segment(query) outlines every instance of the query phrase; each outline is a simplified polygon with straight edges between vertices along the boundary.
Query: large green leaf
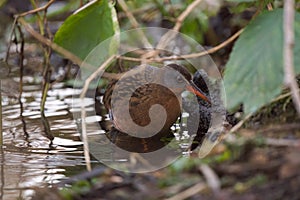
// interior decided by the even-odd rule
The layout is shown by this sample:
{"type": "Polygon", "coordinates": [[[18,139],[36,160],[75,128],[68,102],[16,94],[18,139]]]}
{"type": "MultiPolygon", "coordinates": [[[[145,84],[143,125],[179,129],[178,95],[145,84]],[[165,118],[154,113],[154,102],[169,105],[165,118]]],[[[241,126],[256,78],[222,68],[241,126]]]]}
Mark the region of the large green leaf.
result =
{"type": "MultiPolygon", "coordinates": [[[[68,50],[77,56],[84,60],[89,53],[100,43],[103,41],[119,32],[119,27],[116,15],[116,12],[112,4],[106,0],[99,0],[91,4],[90,4],[74,14],[68,17],[56,33],[54,38],[54,42],[68,50]]],[[[112,49],[107,49],[108,52],[112,49]]]]}
{"type": "MultiPolygon", "coordinates": [[[[250,113],[255,111],[262,106],[268,103],[281,92],[284,77],[283,70],[283,9],[277,9],[270,12],[264,12],[250,23],[245,29],[235,44],[229,60],[226,66],[224,81],[226,92],[228,108],[231,109],[243,102],[245,113],[250,113]]],[[[300,14],[296,12],[295,25],[295,41],[294,58],[295,70],[298,74],[300,71],[300,14]]]]}

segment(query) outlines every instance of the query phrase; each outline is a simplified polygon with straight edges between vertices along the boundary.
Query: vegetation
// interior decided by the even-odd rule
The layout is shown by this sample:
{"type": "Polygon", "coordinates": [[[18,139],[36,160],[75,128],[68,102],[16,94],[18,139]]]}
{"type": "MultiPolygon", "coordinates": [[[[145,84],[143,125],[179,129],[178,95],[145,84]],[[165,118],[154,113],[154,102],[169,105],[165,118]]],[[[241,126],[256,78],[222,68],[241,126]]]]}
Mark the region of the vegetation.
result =
{"type": "MultiPolygon", "coordinates": [[[[22,94],[22,77],[26,70],[23,62],[25,55],[24,44],[32,42],[33,37],[40,46],[43,66],[40,74],[43,78],[40,108],[42,118],[46,118],[43,114],[48,91],[54,81],[74,82],[75,76],[68,74],[68,69],[63,79],[51,80],[56,67],[50,62],[55,52],[85,70],[83,83],[74,83],[83,86],[81,100],[85,97],[91,82],[100,71],[113,64],[121,63],[121,68],[113,67],[105,72],[106,78],[114,77],[136,63],[155,63],[201,57],[209,54],[217,64],[223,78],[228,111],[235,113],[238,109],[242,114],[241,121],[231,129],[229,139],[215,148],[209,156],[201,160],[192,156],[182,158],[163,170],[147,174],[134,175],[102,168],[96,179],[88,174],[78,182],[74,181],[72,187],[65,187],[61,191],[55,190],[55,198],[68,199],[97,199],[92,194],[107,198],[118,199],[140,198],[144,195],[148,195],[149,199],[194,199],[203,198],[242,199],[248,197],[262,199],[266,197],[273,199],[296,199],[300,197],[293,185],[300,186],[300,174],[297,169],[300,165],[297,155],[299,148],[300,99],[299,94],[300,54],[300,1],[262,0],[213,0],[201,0],[189,1],[175,0],[119,1],[100,0],[89,2],[81,0],[68,1],[56,11],[51,11],[51,7],[55,5],[55,0],[41,3],[37,0],[31,0],[28,11],[14,13],[13,30],[11,34],[6,57],[0,62],[0,67],[12,65],[9,60],[13,43],[17,44],[18,61],[20,80],[20,94],[22,94]],[[207,50],[176,56],[163,55],[157,48],[139,53],[132,52],[125,55],[118,55],[118,49],[122,40],[120,33],[131,29],[155,26],[169,29],[156,46],[161,48],[173,39],[172,31],[178,31],[192,38],[203,46],[207,50]],[[107,50],[97,57],[97,61],[103,65],[91,69],[86,61],[92,51],[100,44],[104,44],[107,50]],[[57,19],[64,21],[58,30],[53,31],[49,24],[57,19]],[[276,193],[272,192],[275,187],[276,193]],[[275,122],[281,124],[276,126],[275,122]],[[292,137],[292,141],[287,138],[292,137]],[[291,152],[288,156],[287,151],[291,152]]],[[[48,121],[43,119],[48,138],[53,139],[48,121]]],[[[37,191],[36,200],[51,192],[37,191]]],[[[143,32],[137,32],[142,39],[146,45],[148,41],[143,32]]],[[[83,140],[85,136],[85,121],[82,120],[83,140]]],[[[8,2],[0,0],[0,7],[7,6],[8,2]]],[[[85,152],[87,164],[90,164],[88,152],[85,152]]],[[[85,119],[85,112],[82,108],[81,116],[85,119]]],[[[107,83],[102,80],[101,87],[107,83]]],[[[3,137],[0,135],[0,146],[3,137]]]]}

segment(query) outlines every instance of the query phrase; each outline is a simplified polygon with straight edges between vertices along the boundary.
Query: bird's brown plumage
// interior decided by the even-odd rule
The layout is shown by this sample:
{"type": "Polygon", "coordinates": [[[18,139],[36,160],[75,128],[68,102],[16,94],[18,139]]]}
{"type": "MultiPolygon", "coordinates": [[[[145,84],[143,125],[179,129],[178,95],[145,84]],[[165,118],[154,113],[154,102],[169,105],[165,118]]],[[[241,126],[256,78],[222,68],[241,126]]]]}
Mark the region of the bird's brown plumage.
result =
{"type": "MultiPolygon", "coordinates": [[[[186,87],[190,82],[192,78],[191,74],[182,66],[175,64],[171,64],[161,68],[145,65],[140,66],[131,70],[120,80],[116,80],[110,83],[103,98],[104,106],[110,111],[113,116],[112,117],[115,127],[121,131],[125,130],[134,132],[134,126],[130,127],[130,122],[131,120],[137,125],[143,127],[147,126],[151,121],[149,114],[149,111],[152,106],[158,104],[162,106],[165,110],[167,115],[166,121],[162,127],[155,127],[155,122],[153,129],[154,130],[166,131],[174,124],[180,115],[181,111],[181,94],[186,88],[186,87]],[[113,102],[115,101],[126,107],[128,99],[124,97],[127,96],[130,95],[129,104],[129,112],[131,119],[123,117],[124,110],[123,106],[112,106],[113,102]],[[117,91],[118,91],[114,96],[113,93],[117,91]]],[[[154,113],[153,120],[157,119],[159,121],[160,117],[161,117],[159,113],[154,113]]],[[[151,132],[151,127],[149,130],[144,130],[151,132]]]]}

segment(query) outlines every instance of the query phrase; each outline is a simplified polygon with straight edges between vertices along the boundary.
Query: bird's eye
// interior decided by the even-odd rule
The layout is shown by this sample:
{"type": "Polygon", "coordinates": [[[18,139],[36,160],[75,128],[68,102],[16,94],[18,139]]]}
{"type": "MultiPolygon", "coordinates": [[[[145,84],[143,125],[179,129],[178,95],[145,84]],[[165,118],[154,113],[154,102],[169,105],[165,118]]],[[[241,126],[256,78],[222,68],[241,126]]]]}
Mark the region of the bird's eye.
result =
{"type": "Polygon", "coordinates": [[[176,77],[177,82],[180,83],[184,82],[183,77],[182,79],[182,75],[181,77],[180,75],[176,77]]]}

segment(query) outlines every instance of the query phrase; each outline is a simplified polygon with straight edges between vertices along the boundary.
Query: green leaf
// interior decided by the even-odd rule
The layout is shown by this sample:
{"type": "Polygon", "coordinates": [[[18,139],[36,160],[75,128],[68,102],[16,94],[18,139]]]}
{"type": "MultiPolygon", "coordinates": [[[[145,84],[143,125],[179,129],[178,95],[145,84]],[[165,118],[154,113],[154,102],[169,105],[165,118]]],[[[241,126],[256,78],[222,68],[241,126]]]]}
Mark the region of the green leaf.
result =
{"type": "MultiPolygon", "coordinates": [[[[254,112],[262,106],[268,103],[281,92],[284,77],[283,70],[283,9],[277,9],[270,12],[264,12],[250,23],[245,29],[235,44],[229,60],[226,66],[224,81],[227,99],[228,108],[231,109],[243,103],[246,114],[254,112]]],[[[298,74],[300,70],[300,14],[296,12],[295,21],[295,39],[294,58],[295,70],[298,74]]]]}
{"type": "MultiPolygon", "coordinates": [[[[119,27],[117,19],[116,12],[112,4],[106,0],[97,1],[92,3],[81,9],[72,15],[68,17],[56,33],[54,38],[54,42],[73,53],[74,54],[84,60],[89,53],[99,44],[103,41],[119,32],[119,27]]],[[[113,50],[110,48],[108,50],[111,54],[113,50]]]]}
{"type": "Polygon", "coordinates": [[[203,36],[204,32],[208,29],[205,27],[201,27],[201,26],[197,19],[193,19],[191,20],[186,20],[183,24],[183,25],[181,29],[182,33],[188,35],[195,40],[200,43],[203,43],[203,36]]]}

